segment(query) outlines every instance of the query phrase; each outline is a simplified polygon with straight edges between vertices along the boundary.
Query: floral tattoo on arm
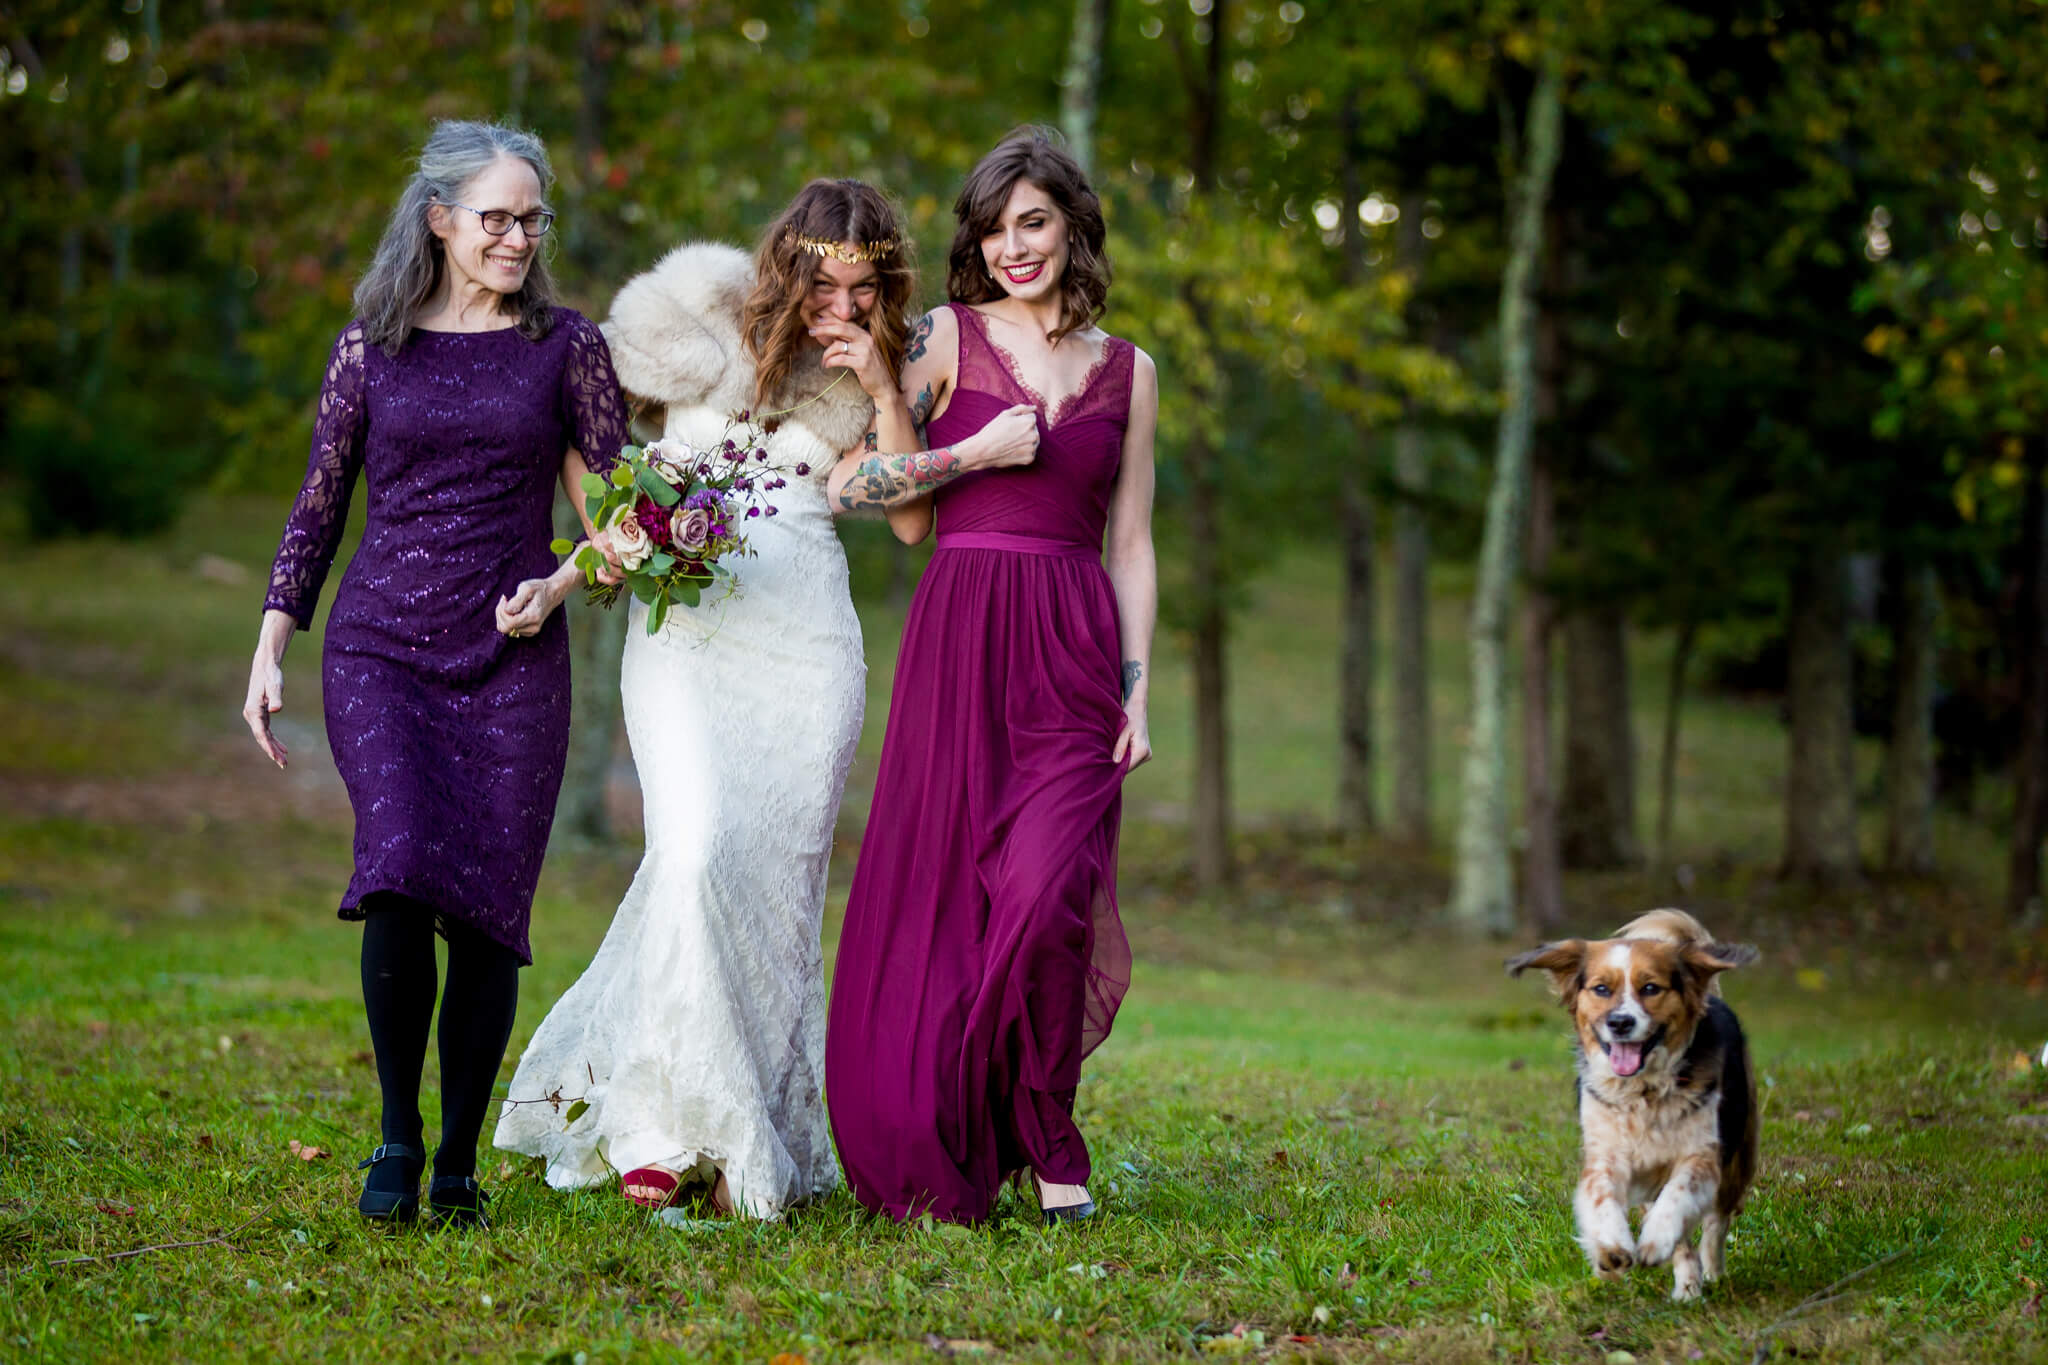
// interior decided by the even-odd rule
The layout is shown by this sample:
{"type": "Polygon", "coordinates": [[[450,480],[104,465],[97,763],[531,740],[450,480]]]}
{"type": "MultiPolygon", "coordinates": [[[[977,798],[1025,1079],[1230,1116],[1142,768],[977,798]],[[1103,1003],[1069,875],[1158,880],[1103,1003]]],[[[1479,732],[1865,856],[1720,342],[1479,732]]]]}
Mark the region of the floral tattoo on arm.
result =
{"type": "Polygon", "coordinates": [[[857,465],[838,495],[842,511],[886,509],[928,494],[961,472],[960,460],[949,446],[934,450],[892,455],[873,454],[857,465]]]}
{"type": "Polygon", "coordinates": [[[1122,699],[1125,703],[1129,702],[1137,684],[1144,677],[1144,669],[1142,664],[1134,660],[1125,660],[1122,664],[1122,699]]]}

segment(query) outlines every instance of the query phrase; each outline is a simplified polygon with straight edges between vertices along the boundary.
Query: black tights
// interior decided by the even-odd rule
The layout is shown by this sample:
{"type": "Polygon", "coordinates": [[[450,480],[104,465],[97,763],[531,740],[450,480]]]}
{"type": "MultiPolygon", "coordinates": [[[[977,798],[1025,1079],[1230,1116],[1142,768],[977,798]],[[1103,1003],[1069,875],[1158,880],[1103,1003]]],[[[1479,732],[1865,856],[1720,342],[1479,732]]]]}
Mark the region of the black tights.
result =
{"type": "MultiPolygon", "coordinates": [[[[426,904],[387,893],[366,898],[361,965],[362,986],[382,1095],[382,1141],[419,1145],[424,1138],[419,1105],[420,1082],[436,996],[435,911],[426,904]]],[[[438,1030],[442,1083],[442,1128],[433,1164],[435,1177],[473,1177],[480,1130],[490,1108],[491,1092],[511,1034],[517,1003],[519,958],[509,949],[463,925],[447,924],[447,970],[438,1030]]]]}

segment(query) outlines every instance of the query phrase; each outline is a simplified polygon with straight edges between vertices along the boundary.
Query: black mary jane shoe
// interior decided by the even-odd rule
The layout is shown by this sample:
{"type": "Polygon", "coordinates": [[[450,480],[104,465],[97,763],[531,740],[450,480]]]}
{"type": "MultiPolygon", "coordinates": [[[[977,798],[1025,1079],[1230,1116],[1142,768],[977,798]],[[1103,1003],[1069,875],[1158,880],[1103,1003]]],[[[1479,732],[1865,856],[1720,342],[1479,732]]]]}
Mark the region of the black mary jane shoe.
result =
{"type": "Polygon", "coordinates": [[[1097,1212],[1097,1205],[1091,1200],[1080,1203],[1081,1204],[1041,1209],[1044,1225],[1049,1228],[1067,1224],[1079,1223],[1091,1219],[1097,1212]]]}
{"type": "Polygon", "coordinates": [[[428,1199],[436,1228],[471,1229],[488,1229],[489,1222],[483,1206],[490,1197],[473,1177],[435,1177],[430,1185],[428,1199]]]}
{"type": "Polygon", "coordinates": [[[377,1147],[357,1168],[373,1172],[359,1195],[358,1208],[361,1215],[370,1220],[397,1223],[408,1223],[417,1217],[420,1202],[419,1179],[425,1165],[425,1153],[418,1147],[401,1143],[386,1143],[377,1147]],[[373,1169],[388,1161],[397,1163],[402,1174],[398,1189],[377,1188],[372,1182],[378,1173],[373,1169]]]}

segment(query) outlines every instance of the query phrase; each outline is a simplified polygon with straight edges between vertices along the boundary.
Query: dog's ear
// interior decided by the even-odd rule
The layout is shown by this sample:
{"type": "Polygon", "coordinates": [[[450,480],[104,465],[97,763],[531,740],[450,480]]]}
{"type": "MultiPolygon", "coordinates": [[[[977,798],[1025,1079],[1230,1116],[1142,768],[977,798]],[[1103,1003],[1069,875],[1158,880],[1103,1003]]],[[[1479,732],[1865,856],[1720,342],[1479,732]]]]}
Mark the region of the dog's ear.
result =
{"type": "Polygon", "coordinates": [[[1575,939],[1552,943],[1547,943],[1507,961],[1506,969],[1511,976],[1530,968],[1542,969],[1550,975],[1553,988],[1560,998],[1568,999],[1581,976],[1587,945],[1586,940],[1575,939]]]}
{"type": "Polygon", "coordinates": [[[1682,950],[1681,959],[1688,970],[1704,984],[1721,972],[1753,964],[1761,956],[1752,944],[1702,943],[1689,943],[1682,950]]]}

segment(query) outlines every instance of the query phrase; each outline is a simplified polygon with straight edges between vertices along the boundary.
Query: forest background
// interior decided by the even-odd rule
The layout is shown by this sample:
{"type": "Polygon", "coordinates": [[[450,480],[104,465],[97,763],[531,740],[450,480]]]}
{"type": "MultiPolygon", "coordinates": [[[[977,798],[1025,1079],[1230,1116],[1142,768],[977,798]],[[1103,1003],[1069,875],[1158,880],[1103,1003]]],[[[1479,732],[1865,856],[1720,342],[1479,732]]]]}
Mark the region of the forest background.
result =
{"type": "MultiPolygon", "coordinates": [[[[1344,565],[1330,790],[1295,802],[1334,830],[1456,844],[1453,915],[1490,930],[1561,924],[1559,868],[1674,864],[1683,701],[1693,684],[1785,699],[1781,869],[1818,885],[1849,881],[1867,866],[1920,875],[1938,870],[1937,809],[1947,799],[2007,846],[1997,892],[2010,916],[2037,919],[2048,756],[2041,495],[2048,374],[2040,110],[2048,72],[2035,0],[1931,4],[1246,4],[1239,0],[861,6],[523,0],[424,5],[10,4],[0,14],[8,317],[0,345],[0,461],[30,537],[160,531],[195,491],[289,491],[323,353],[423,129],[436,116],[504,117],[548,137],[561,174],[557,264],[571,300],[600,315],[615,285],[684,237],[745,240],[811,175],[864,176],[900,198],[929,265],[944,258],[953,189],[978,155],[1020,121],[1058,122],[1103,182],[1118,273],[1111,324],[1152,350],[1167,376],[1159,518],[1167,647],[1189,660],[1191,730],[1163,802],[1185,812],[1193,877],[1213,888],[1235,871],[1231,701],[1276,685],[1225,671],[1250,584],[1289,546],[1325,546],[1344,565]],[[1471,701],[1455,725],[1462,770],[1433,761],[1425,581],[1432,561],[1472,572],[1471,701]],[[1630,673],[1630,632],[1673,637],[1658,678],[1630,673]],[[1653,744],[1631,731],[1639,692],[1663,700],[1653,744]],[[1856,735],[1883,741],[1882,775],[1858,778],[1856,735]],[[1882,829],[1858,834],[1863,805],[1882,807],[1882,829]]],[[[590,631],[569,829],[604,834],[595,794],[610,759],[608,639],[590,631]]],[[[917,567],[855,527],[855,551],[884,595],[902,595],[917,567]]]]}
{"type": "MultiPolygon", "coordinates": [[[[465,3],[0,0],[0,292],[0,535],[6,904],[23,1058],[39,1057],[29,967],[78,947],[39,937],[46,888],[73,874],[120,919],[219,895],[319,902],[329,886],[152,892],[152,874],[246,817],[327,876],[347,819],[332,790],[258,788],[233,722],[247,645],[225,643],[242,596],[251,643],[266,554],[301,475],[322,361],[410,161],[435,117],[505,118],[544,135],[558,171],[555,266],[570,303],[601,317],[616,286],[685,238],[745,241],[811,176],[856,175],[888,188],[908,215],[935,304],[957,185],[978,156],[1020,122],[1060,126],[1105,195],[1116,275],[1106,326],[1150,350],[1162,369],[1157,762],[1130,780],[1123,869],[1142,962],[1187,952],[1244,986],[1316,945],[1325,967],[1388,951],[1439,992],[1504,938],[1603,931],[1649,903],[1681,903],[1773,950],[1794,993],[1854,979],[1915,980],[1927,1018],[1969,979],[1971,1076],[2005,1078],[2048,990],[2039,859],[2048,816],[2048,56],[2042,0],[1701,4],[1476,0],[1071,0],[847,5],[686,0],[469,0],[465,3]]],[[[629,873],[638,815],[615,702],[622,617],[576,606],[576,730],[556,842],[571,867],[629,873]]],[[[844,523],[875,683],[841,851],[857,849],[900,613],[923,561],[871,523],[844,523]]],[[[320,753],[314,649],[287,662],[295,752],[320,753]]],[[[2024,1056],[1993,1106],[2043,1107],[2024,1056]]],[[[617,886],[581,905],[598,932],[617,886]]]]}

